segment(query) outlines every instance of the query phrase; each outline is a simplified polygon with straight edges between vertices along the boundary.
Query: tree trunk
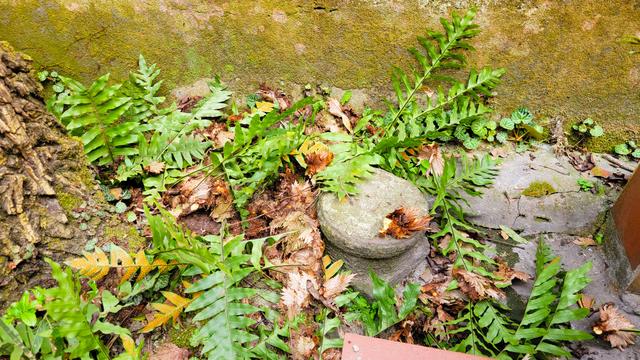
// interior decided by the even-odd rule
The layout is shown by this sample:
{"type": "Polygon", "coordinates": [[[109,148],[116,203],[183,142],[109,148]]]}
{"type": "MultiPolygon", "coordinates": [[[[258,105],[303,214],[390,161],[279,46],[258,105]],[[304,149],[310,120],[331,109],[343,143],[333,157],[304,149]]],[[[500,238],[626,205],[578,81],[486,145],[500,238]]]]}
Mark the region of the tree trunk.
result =
{"type": "Polygon", "coordinates": [[[0,42],[0,309],[19,296],[25,287],[47,282],[48,268],[43,258],[52,258],[59,261],[81,252],[88,238],[101,234],[105,221],[94,216],[104,205],[96,195],[96,187],[86,161],[81,143],[67,136],[64,129],[46,109],[41,97],[42,87],[35,79],[30,57],[14,52],[6,42],[0,42]]]}

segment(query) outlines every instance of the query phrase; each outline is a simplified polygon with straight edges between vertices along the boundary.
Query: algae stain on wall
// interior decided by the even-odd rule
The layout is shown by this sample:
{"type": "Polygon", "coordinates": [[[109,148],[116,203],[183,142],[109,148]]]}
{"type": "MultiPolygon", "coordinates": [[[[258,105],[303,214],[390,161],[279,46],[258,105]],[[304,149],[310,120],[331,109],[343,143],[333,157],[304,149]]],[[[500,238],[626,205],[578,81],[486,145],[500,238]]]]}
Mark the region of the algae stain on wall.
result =
{"type": "MultiPolygon", "coordinates": [[[[433,0],[396,1],[332,0],[237,1],[161,0],[150,2],[118,0],[0,0],[0,36],[31,55],[41,66],[54,68],[87,81],[104,72],[111,72],[115,78],[125,77],[140,52],[161,67],[169,88],[219,73],[237,91],[251,90],[260,82],[276,84],[319,82],[346,88],[368,88],[373,96],[387,93],[391,64],[411,64],[406,50],[427,27],[438,27],[438,18],[457,8],[463,10],[473,5],[479,8],[477,19],[483,31],[474,44],[478,50],[471,58],[473,65],[503,67],[508,71],[496,97],[496,107],[504,114],[523,104],[541,116],[562,116],[569,122],[591,117],[604,124],[609,134],[619,138],[640,132],[640,59],[632,57],[618,39],[624,35],[640,31],[640,5],[627,1],[570,0],[564,1],[469,0],[459,1],[433,0]]],[[[603,149],[609,145],[601,141],[594,146],[603,149]]]]}

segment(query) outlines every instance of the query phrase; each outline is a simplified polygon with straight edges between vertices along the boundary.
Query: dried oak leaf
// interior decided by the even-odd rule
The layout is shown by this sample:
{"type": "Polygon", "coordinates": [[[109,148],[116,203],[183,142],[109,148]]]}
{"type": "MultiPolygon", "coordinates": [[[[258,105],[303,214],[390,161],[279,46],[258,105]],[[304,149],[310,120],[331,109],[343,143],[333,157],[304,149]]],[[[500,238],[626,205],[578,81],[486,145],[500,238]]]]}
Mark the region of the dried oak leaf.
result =
{"type": "Polygon", "coordinates": [[[165,162],[153,161],[148,164],[149,165],[144,166],[144,170],[148,173],[153,174],[160,174],[164,171],[165,167],[165,162]]]}
{"type": "Polygon", "coordinates": [[[502,280],[495,282],[496,285],[511,285],[513,280],[516,279],[525,282],[529,281],[532,277],[528,274],[520,271],[515,270],[507,265],[505,262],[499,261],[498,264],[498,270],[494,272],[494,275],[502,280]]]}
{"type": "Polygon", "coordinates": [[[488,298],[493,298],[497,300],[505,299],[505,294],[494,285],[490,279],[474,273],[461,269],[453,269],[453,276],[457,279],[461,291],[471,298],[473,301],[477,301],[488,298]]]}
{"type": "Polygon", "coordinates": [[[599,312],[600,320],[593,327],[594,334],[603,335],[605,339],[610,343],[611,347],[613,347],[621,349],[635,343],[635,338],[636,334],[625,330],[630,330],[635,329],[634,324],[629,321],[625,316],[621,314],[613,304],[606,304],[601,307],[599,312]]]}
{"type": "Polygon", "coordinates": [[[432,144],[422,145],[418,150],[417,156],[419,160],[428,160],[430,166],[425,175],[433,174],[437,176],[442,175],[444,168],[444,159],[438,144],[434,143],[432,144]]]}
{"type": "Polygon", "coordinates": [[[424,231],[429,230],[429,222],[433,219],[429,215],[419,216],[415,210],[402,208],[397,209],[386,216],[382,228],[379,233],[381,236],[385,236],[389,235],[397,239],[401,239],[408,238],[413,233],[419,231],[424,231]]]}
{"type": "Polygon", "coordinates": [[[332,152],[328,151],[320,151],[316,152],[313,152],[305,155],[305,160],[307,164],[307,168],[305,174],[309,176],[313,176],[327,167],[332,161],[334,156],[332,152]]]}

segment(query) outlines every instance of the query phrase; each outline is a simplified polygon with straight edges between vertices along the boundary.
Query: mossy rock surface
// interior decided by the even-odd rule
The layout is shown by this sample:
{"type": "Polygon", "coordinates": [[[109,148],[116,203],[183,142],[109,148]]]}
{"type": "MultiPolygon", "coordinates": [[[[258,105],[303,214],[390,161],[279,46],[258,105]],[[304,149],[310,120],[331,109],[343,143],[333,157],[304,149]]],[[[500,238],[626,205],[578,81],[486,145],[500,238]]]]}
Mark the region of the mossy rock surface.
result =
{"type": "Polygon", "coordinates": [[[61,124],[47,112],[41,97],[41,87],[34,78],[30,58],[16,52],[7,42],[0,42],[0,160],[0,215],[0,309],[20,296],[25,289],[38,285],[50,285],[49,268],[44,259],[48,258],[61,262],[74,255],[80,256],[88,240],[94,238],[102,240],[112,233],[125,247],[131,245],[139,248],[144,239],[137,235],[137,230],[123,223],[117,218],[99,218],[98,214],[109,208],[100,194],[84,154],[82,144],[76,139],[69,137],[61,124]]]}
{"type": "Polygon", "coordinates": [[[0,0],[0,36],[33,55],[39,65],[88,81],[105,72],[112,72],[115,78],[124,78],[141,53],[161,67],[169,89],[218,73],[236,90],[247,93],[262,82],[292,90],[310,82],[366,90],[375,102],[390,94],[389,76],[392,65],[408,66],[412,61],[405,48],[416,45],[415,36],[424,34],[426,28],[440,28],[437,18],[474,6],[478,8],[477,20],[483,32],[472,44],[479,50],[471,58],[471,65],[477,67],[489,65],[508,69],[503,83],[498,89],[495,104],[500,113],[507,114],[519,106],[526,106],[539,116],[562,116],[568,128],[571,123],[590,117],[604,125],[607,135],[587,144],[592,149],[609,151],[612,146],[624,139],[638,135],[640,128],[640,57],[629,54],[629,46],[618,42],[621,37],[640,31],[640,6],[637,2],[618,0],[551,1],[479,0],[446,1],[442,0],[381,1],[295,0],[220,1],[190,0],[163,0],[148,2],[121,0],[0,0]]]}

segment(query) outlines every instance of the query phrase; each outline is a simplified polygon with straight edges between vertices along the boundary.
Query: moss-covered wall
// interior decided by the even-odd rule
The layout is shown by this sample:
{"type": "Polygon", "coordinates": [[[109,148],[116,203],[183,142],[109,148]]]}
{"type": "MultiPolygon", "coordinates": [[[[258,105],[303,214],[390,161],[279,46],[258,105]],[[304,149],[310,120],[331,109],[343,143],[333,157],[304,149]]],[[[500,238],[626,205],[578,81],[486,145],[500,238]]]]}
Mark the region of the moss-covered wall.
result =
{"type": "Polygon", "coordinates": [[[0,0],[0,37],[29,54],[41,65],[87,80],[105,72],[121,77],[133,66],[139,52],[160,65],[169,86],[179,85],[218,73],[236,90],[244,91],[263,81],[288,88],[295,84],[322,83],[344,88],[365,88],[374,98],[387,92],[391,64],[407,64],[410,59],[405,50],[425,28],[437,26],[437,18],[455,9],[476,5],[479,9],[478,20],[484,32],[474,43],[479,51],[472,59],[475,66],[488,65],[504,67],[509,70],[498,90],[496,105],[504,113],[523,104],[542,116],[562,116],[569,121],[591,117],[605,124],[608,133],[621,138],[640,134],[640,57],[633,57],[617,39],[640,31],[640,1],[567,0],[539,1],[491,0],[375,0],[244,0],[240,1],[184,0],[131,1],[123,0],[0,0]]]}

